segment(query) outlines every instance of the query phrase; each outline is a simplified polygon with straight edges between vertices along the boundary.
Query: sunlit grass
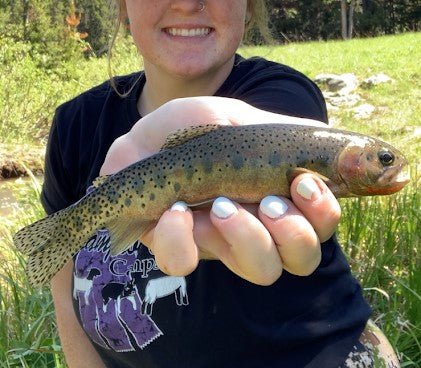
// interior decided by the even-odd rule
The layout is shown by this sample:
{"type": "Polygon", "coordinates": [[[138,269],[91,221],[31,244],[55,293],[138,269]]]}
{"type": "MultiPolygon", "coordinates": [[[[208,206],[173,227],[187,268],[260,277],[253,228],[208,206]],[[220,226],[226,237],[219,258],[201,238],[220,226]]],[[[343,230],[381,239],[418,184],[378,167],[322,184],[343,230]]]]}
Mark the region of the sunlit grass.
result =
{"type": "Polygon", "coordinates": [[[338,232],[340,241],[346,252],[355,276],[359,279],[363,286],[365,295],[373,309],[373,317],[381,327],[408,366],[418,367],[421,362],[421,280],[420,233],[421,223],[420,218],[421,198],[415,182],[398,195],[382,198],[361,198],[341,201],[343,212],[342,220],[338,232]]]}
{"type": "Polygon", "coordinates": [[[41,368],[64,367],[61,349],[55,326],[54,310],[49,290],[34,289],[29,283],[25,273],[25,259],[12,245],[12,235],[20,228],[42,217],[44,212],[39,202],[40,185],[37,179],[32,177],[30,182],[21,182],[15,185],[15,194],[20,200],[20,204],[9,217],[3,217],[0,222],[0,259],[8,261],[3,261],[0,273],[0,367],[37,367],[41,368]]]}

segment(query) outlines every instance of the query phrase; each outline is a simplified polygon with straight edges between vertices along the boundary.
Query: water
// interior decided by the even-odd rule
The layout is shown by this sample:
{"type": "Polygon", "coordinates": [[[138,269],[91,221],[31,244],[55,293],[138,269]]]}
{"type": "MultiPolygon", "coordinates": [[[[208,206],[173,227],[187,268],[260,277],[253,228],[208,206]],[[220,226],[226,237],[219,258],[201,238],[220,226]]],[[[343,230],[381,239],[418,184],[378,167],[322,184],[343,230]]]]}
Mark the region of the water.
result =
{"type": "MultiPolygon", "coordinates": [[[[19,189],[20,188],[33,185],[32,180],[27,177],[22,178],[10,179],[0,181],[0,217],[5,217],[9,216],[14,213],[17,209],[19,204],[16,196],[19,189]]],[[[42,178],[37,178],[37,179],[42,181],[42,178]]]]}
{"type": "Polygon", "coordinates": [[[6,185],[2,182],[0,185],[0,217],[1,217],[9,215],[12,211],[12,206],[17,202],[16,199],[13,194],[13,190],[10,187],[10,185],[6,185]]]}

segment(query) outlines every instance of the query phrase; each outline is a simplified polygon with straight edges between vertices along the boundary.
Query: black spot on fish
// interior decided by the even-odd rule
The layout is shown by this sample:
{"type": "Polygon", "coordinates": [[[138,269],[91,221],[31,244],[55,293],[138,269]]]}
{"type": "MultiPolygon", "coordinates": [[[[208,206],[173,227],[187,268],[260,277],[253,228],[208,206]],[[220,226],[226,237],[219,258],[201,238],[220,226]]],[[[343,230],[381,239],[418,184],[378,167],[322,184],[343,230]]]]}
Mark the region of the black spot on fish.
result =
{"type": "Polygon", "coordinates": [[[149,198],[150,198],[151,201],[154,201],[155,199],[155,194],[153,193],[151,193],[149,198]]]}
{"type": "Polygon", "coordinates": [[[181,188],[181,186],[177,181],[174,185],[174,188],[175,192],[179,192],[181,188]]]}
{"type": "Polygon", "coordinates": [[[124,204],[126,205],[124,206],[130,207],[132,203],[131,199],[130,198],[126,198],[124,204]]]}

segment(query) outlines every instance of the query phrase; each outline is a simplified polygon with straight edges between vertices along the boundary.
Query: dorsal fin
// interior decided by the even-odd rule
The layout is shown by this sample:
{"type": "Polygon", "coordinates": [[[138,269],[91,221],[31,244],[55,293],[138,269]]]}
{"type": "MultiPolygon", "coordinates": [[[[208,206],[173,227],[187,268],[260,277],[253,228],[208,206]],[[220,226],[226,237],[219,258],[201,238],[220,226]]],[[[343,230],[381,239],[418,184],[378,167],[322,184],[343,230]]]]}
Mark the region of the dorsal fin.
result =
{"type": "Polygon", "coordinates": [[[171,134],[167,136],[166,140],[164,144],[161,148],[161,151],[165,149],[172,148],[182,144],[188,141],[193,138],[197,137],[218,129],[220,125],[211,124],[202,125],[194,126],[183,129],[178,130],[171,134]]]}

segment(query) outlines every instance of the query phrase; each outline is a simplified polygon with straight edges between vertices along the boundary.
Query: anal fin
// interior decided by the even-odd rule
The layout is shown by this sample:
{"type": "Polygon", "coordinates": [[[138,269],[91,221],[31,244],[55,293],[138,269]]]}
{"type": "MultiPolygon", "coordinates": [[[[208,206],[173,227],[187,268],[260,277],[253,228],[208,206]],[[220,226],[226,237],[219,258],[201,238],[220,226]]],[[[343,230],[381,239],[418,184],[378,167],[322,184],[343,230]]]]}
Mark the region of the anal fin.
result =
{"type": "Polygon", "coordinates": [[[143,235],[149,231],[156,225],[156,221],[147,221],[140,219],[136,216],[132,217],[127,216],[125,217],[120,217],[114,220],[108,221],[105,226],[109,233],[110,237],[110,252],[112,256],[116,255],[123,252],[129,248],[143,235]]]}

